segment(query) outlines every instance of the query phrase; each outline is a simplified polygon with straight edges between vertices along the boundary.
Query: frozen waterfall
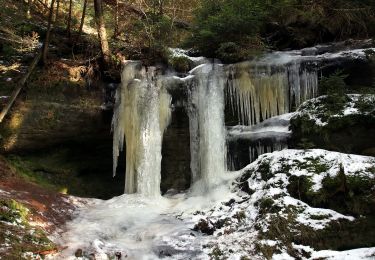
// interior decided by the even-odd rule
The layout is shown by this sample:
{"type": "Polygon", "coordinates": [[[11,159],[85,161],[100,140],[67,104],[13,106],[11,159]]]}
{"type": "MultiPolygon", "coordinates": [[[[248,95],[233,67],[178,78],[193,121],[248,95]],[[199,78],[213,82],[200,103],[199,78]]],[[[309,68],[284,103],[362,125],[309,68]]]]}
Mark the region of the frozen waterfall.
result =
{"type": "Polygon", "coordinates": [[[138,193],[147,196],[153,196],[160,195],[161,150],[163,133],[169,123],[171,112],[170,108],[171,98],[161,83],[161,79],[157,75],[155,68],[151,67],[147,68],[141,66],[139,62],[128,61],[124,66],[122,76],[122,86],[117,90],[116,97],[116,105],[113,120],[113,171],[116,172],[118,156],[123,147],[125,136],[126,152],[126,170],[125,193],[138,193]]]}
{"type": "Polygon", "coordinates": [[[126,149],[126,170],[125,193],[138,193],[151,196],[160,194],[161,158],[161,147],[163,135],[171,116],[171,98],[167,91],[171,84],[182,84],[188,92],[188,104],[186,108],[188,111],[190,127],[191,168],[193,184],[197,183],[198,189],[202,192],[220,183],[226,171],[226,154],[224,116],[224,89],[226,80],[222,64],[206,64],[196,67],[187,78],[169,77],[157,75],[155,68],[143,68],[139,62],[129,61],[124,66],[122,77],[122,84],[116,94],[116,105],[113,120],[113,171],[116,172],[118,157],[125,141],[126,149]]]}
{"type": "Polygon", "coordinates": [[[173,109],[171,94],[174,88],[185,94],[184,99],[173,104],[184,107],[189,117],[190,147],[191,160],[190,165],[192,185],[202,192],[217,186],[226,175],[228,163],[231,170],[236,161],[251,162],[263,153],[287,148],[289,135],[286,130],[281,131],[266,131],[263,127],[271,123],[267,119],[291,112],[303,102],[317,95],[319,65],[337,59],[338,54],[319,56],[304,56],[302,51],[292,51],[288,52],[277,52],[265,55],[255,60],[226,65],[215,63],[200,64],[183,77],[179,77],[174,74],[165,75],[154,67],[143,67],[140,62],[128,61],[124,66],[122,74],[122,86],[117,90],[113,126],[114,137],[113,144],[113,171],[116,172],[118,155],[126,144],[126,175],[125,192],[147,195],[160,195],[162,147],[163,134],[169,123],[173,109]],[[227,138],[224,115],[226,105],[235,115],[238,124],[249,128],[236,138],[242,143],[233,146],[233,139],[227,138]],[[246,160],[227,154],[227,144],[229,153],[236,149],[247,155],[246,160]],[[244,135],[251,135],[250,139],[244,135]]]}

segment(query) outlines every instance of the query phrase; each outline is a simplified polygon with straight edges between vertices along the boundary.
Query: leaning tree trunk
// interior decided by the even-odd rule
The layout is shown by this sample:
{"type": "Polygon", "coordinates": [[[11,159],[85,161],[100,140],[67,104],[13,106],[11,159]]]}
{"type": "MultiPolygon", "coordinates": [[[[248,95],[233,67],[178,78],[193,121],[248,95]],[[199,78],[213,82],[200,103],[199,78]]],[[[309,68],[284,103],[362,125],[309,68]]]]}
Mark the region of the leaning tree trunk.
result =
{"type": "Polygon", "coordinates": [[[67,25],[67,33],[70,40],[71,37],[71,26],[72,10],[72,4],[73,6],[72,0],[70,0],[69,5],[69,11],[67,25]]]}
{"type": "Polygon", "coordinates": [[[95,19],[97,27],[98,34],[100,42],[101,50],[103,58],[104,66],[107,69],[110,62],[110,52],[108,43],[107,36],[104,19],[103,14],[102,0],[94,0],[95,15],[95,19]]]}
{"type": "Polygon", "coordinates": [[[17,86],[13,92],[9,100],[6,105],[0,113],[0,124],[4,119],[6,115],[7,115],[22,89],[25,85],[28,79],[32,73],[34,69],[38,63],[41,57],[42,52],[38,50],[38,52],[34,59],[28,68],[27,72],[20,80],[17,84],[17,86]]]}
{"type": "Polygon", "coordinates": [[[53,16],[53,12],[55,0],[51,0],[50,10],[49,13],[48,22],[47,31],[43,46],[42,55],[42,62],[44,65],[47,64],[48,48],[50,40],[52,27],[53,16]]]}
{"type": "Polygon", "coordinates": [[[83,10],[82,13],[80,25],[78,34],[76,39],[74,45],[79,41],[83,30],[84,22],[86,13],[87,5],[88,0],[84,0],[83,10]]]}
{"type": "Polygon", "coordinates": [[[119,34],[119,5],[118,0],[115,0],[115,23],[114,34],[114,38],[118,38],[117,37],[119,34]]]}

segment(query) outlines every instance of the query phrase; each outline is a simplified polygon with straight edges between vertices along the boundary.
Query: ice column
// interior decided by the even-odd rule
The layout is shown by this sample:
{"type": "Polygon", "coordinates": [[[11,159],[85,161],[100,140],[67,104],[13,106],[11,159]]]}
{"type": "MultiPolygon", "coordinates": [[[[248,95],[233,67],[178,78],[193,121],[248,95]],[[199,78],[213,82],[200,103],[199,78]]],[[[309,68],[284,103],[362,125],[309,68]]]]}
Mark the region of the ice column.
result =
{"type": "Polygon", "coordinates": [[[156,74],[155,68],[151,67],[146,68],[141,66],[140,62],[128,61],[124,66],[122,74],[122,83],[116,94],[116,103],[113,120],[113,170],[115,175],[119,153],[122,149],[125,136],[126,152],[126,170],[125,193],[138,193],[147,196],[155,196],[160,195],[161,163],[161,152],[163,133],[169,123],[171,112],[170,108],[171,98],[161,83],[161,79],[156,74]]]}
{"type": "Polygon", "coordinates": [[[201,188],[207,190],[220,183],[226,171],[226,151],[225,138],[224,115],[224,94],[225,76],[222,65],[218,64],[205,64],[195,68],[191,73],[195,76],[191,82],[189,88],[189,100],[188,111],[190,123],[191,153],[191,161],[192,179],[193,183],[198,182],[202,183],[201,188]]]}

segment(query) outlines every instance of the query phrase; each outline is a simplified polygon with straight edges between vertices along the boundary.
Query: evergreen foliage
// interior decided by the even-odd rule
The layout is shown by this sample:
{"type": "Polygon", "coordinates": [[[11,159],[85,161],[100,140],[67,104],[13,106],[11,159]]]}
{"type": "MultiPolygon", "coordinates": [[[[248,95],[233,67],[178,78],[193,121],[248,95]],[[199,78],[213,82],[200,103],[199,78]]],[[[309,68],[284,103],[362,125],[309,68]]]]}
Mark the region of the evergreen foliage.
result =
{"type": "Polygon", "coordinates": [[[189,42],[204,54],[208,56],[218,56],[221,58],[232,60],[238,58],[241,49],[248,47],[252,45],[257,45],[257,37],[262,25],[262,21],[265,17],[265,5],[260,3],[263,1],[233,0],[209,0],[202,3],[201,8],[197,10],[196,15],[195,26],[193,30],[193,37],[189,42]]]}
{"type": "Polygon", "coordinates": [[[304,48],[321,42],[336,41],[351,38],[363,38],[375,35],[375,2],[370,0],[361,1],[357,0],[320,0],[316,1],[308,0],[269,0],[265,1],[255,0],[223,0],[217,1],[209,0],[203,2],[195,15],[194,26],[189,44],[199,50],[203,55],[220,58],[224,61],[230,61],[248,58],[251,54],[250,50],[261,49],[265,46],[278,49],[287,48],[304,48]]]}
{"type": "Polygon", "coordinates": [[[341,97],[345,95],[345,91],[346,87],[345,79],[349,75],[345,75],[339,70],[327,77],[323,77],[320,81],[319,88],[320,93],[323,94],[330,96],[334,96],[341,97]]]}

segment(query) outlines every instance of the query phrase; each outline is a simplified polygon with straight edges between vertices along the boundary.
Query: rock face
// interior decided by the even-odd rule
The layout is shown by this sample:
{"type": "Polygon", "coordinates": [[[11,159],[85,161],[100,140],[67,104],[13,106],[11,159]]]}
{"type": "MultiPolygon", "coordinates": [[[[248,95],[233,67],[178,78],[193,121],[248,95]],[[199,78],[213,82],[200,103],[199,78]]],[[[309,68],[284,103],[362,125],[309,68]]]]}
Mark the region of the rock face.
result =
{"type": "Polygon", "coordinates": [[[74,141],[81,141],[99,138],[99,142],[105,139],[110,140],[110,114],[106,120],[104,113],[99,106],[83,107],[76,105],[72,105],[53,102],[46,102],[34,100],[28,100],[19,102],[6,126],[11,133],[3,144],[3,149],[7,152],[27,151],[43,149],[49,146],[55,146],[59,144],[74,141]]]}
{"type": "Polygon", "coordinates": [[[9,155],[16,156],[15,163],[33,176],[51,183],[60,189],[66,190],[70,194],[88,197],[109,198],[123,193],[123,175],[113,178],[111,172],[112,166],[111,153],[112,155],[111,111],[105,111],[100,107],[104,100],[102,91],[97,89],[89,89],[79,84],[70,82],[60,83],[52,81],[50,89],[43,89],[43,86],[31,86],[26,95],[19,100],[1,130],[1,150],[9,155]]]}
{"type": "Polygon", "coordinates": [[[161,192],[164,193],[169,189],[173,189],[177,191],[185,190],[189,188],[191,181],[190,158],[190,144],[189,123],[189,119],[183,107],[176,107],[172,113],[171,123],[164,134],[163,140],[161,170],[161,192]]]}
{"type": "Polygon", "coordinates": [[[369,155],[375,156],[375,140],[370,136],[375,136],[375,95],[347,95],[346,102],[339,110],[333,111],[331,107],[327,96],[322,96],[318,98],[307,101],[299,108],[296,114],[291,120],[291,124],[292,136],[294,141],[294,145],[305,147],[318,147],[341,152],[369,155]]]}

